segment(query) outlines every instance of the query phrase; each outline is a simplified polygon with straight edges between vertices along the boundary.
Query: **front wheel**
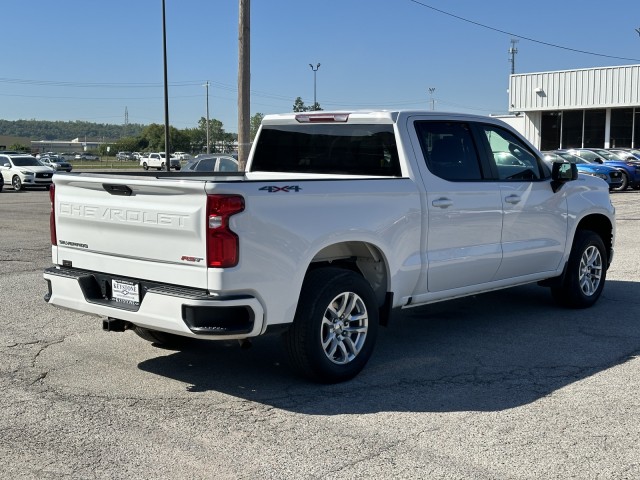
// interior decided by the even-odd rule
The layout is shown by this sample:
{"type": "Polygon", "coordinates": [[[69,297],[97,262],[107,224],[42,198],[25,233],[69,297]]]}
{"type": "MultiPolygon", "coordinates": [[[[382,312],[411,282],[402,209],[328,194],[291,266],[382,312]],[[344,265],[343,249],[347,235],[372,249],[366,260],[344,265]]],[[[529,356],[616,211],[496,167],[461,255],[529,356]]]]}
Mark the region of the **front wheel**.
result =
{"type": "Polygon", "coordinates": [[[597,301],[603,290],[606,278],[607,264],[607,252],[601,237],[594,232],[587,230],[582,230],[576,232],[565,275],[562,285],[551,289],[554,300],[561,305],[572,308],[586,308],[591,306],[597,301]]]}
{"type": "Polygon", "coordinates": [[[337,268],[322,268],[308,273],[305,279],[293,323],[284,336],[288,354],[293,368],[312,380],[324,383],[335,383],[351,379],[362,370],[371,356],[376,339],[379,320],[378,309],[375,295],[368,282],[360,275],[354,272],[337,268]]]}
{"type": "Polygon", "coordinates": [[[19,191],[23,189],[24,188],[21,180],[19,176],[15,175],[12,179],[12,184],[13,188],[15,191],[19,191]]]}
{"type": "Polygon", "coordinates": [[[625,171],[621,171],[621,178],[622,182],[619,186],[612,189],[612,190],[617,191],[625,191],[629,185],[629,176],[625,171]]]}
{"type": "Polygon", "coordinates": [[[145,161],[143,164],[143,168],[145,171],[149,169],[149,167],[147,163],[145,161]]]}

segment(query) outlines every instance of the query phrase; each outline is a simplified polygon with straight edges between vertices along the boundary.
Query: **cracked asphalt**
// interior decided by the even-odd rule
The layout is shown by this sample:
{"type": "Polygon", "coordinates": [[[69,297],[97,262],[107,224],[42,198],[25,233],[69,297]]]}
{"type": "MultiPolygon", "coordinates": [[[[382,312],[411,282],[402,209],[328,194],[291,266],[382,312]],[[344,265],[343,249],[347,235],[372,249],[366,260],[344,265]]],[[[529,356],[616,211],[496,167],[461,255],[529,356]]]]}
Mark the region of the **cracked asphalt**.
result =
{"type": "Polygon", "coordinates": [[[374,356],[363,373],[351,382],[330,386],[309,384],[291,373],[278,337],[256,339],[252,348],[244,351],[234,343],[194,343],[180,350],[160,349],[131,333],[103,333],[100,319],[49,307],[42,299],[46,290],[41,271],[50,265],[47,191],[14,192],[6,189],[0,193],[0,322],[0,479],[354,479],[373,478],[396,479],[640,479],[640,266],[638,259],[640,192],[630,191],[611,195],[618,212],[616,254],[603,296],[594,308],[578,311],[556,308],[547,289],[532,285],[405,311],[394,316],[389,327],[381,330],[374,356]]]}

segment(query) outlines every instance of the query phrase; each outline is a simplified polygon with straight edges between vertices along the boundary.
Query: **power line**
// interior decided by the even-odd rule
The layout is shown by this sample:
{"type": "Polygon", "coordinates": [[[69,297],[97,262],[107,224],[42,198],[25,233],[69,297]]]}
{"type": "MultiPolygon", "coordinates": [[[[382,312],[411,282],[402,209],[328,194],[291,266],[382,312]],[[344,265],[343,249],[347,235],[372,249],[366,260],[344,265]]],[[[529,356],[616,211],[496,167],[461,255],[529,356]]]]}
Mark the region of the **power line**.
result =
{"type": "MultiPolygon", "coordinates": [[[[24,79],[6,78],[0,77],[0,83],[5,83],[25,85],[52,86],[60,87],[89,88],[140,88],[163,87],[163,83],[90,83],[80,82],[58,81],[36,80],[24,79]]],[[[185,82],[177,82],[169,84],[172,87],[185,87],[189,86],[200,85],[203,81],[189,81],[185,82]]]]}
{"type": "Polygon", "coordinates": [[[562,49],[579,53],[601,57],[636,62],[640,62],[638,59],[614,56],[576,49],[538,40],[506,31],[477,22],[433,7],[417,0],[407,0],[413,3],[459,20],[487,29],[500,33],[521,39],[551,47],[562,49]]]}

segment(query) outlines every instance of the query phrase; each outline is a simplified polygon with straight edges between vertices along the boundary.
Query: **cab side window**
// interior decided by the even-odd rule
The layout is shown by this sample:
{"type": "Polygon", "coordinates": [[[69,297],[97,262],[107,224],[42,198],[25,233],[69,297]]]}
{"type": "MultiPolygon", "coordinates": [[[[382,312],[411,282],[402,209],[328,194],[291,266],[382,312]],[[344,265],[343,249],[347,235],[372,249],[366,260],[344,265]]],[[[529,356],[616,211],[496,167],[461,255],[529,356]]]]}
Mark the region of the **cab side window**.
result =
{"type": "Polygon", "coordinates": [[[483,125],[482,127],[490,148],[492,158],[498,173],[498,178],[501,180],[526,181],[537,180],[544,178],[544,174],[536,156],[517,138],[510,132],[499,127],[488,125],[483,125]]]}
{"type": "Polygon", "coordinates": [[[479,158],[468,125],[461,122],[418,121],[414,124],[421,146],[424,158],[428,168],[434,175],[449,181],[475,181],[483,179],[479,158]]]}

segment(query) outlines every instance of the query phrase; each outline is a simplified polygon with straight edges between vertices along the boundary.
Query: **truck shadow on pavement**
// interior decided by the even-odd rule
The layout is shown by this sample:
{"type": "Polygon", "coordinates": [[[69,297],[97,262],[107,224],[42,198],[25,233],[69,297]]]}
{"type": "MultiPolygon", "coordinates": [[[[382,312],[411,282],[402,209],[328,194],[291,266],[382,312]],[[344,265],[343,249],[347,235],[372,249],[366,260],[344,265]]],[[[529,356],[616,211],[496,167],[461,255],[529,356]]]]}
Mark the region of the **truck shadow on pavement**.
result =
{"type": "Polygon", "coordinates": [[[359,414],[389,411],[436,412],[469,411],[499,411],[531,403],[564,387],[623,363],[640,354],[640,283],[609,280],[597,305],[587,310],[570,310],[556,307],[547,288],[529,285],[403,311],[395,315],[389,327],[381,329],[373,357],[360,375],[351,381],[335,385],[317,385],[294,375],[288,365],[282,342],[275,336],[258,338],[251,349],[241,350],[237,343],[199,342],[184,350],[150,359],[138,364],[141,370],[185,383],[192,392],[214,391],[293,412],[322,415],[359,414]]]}

